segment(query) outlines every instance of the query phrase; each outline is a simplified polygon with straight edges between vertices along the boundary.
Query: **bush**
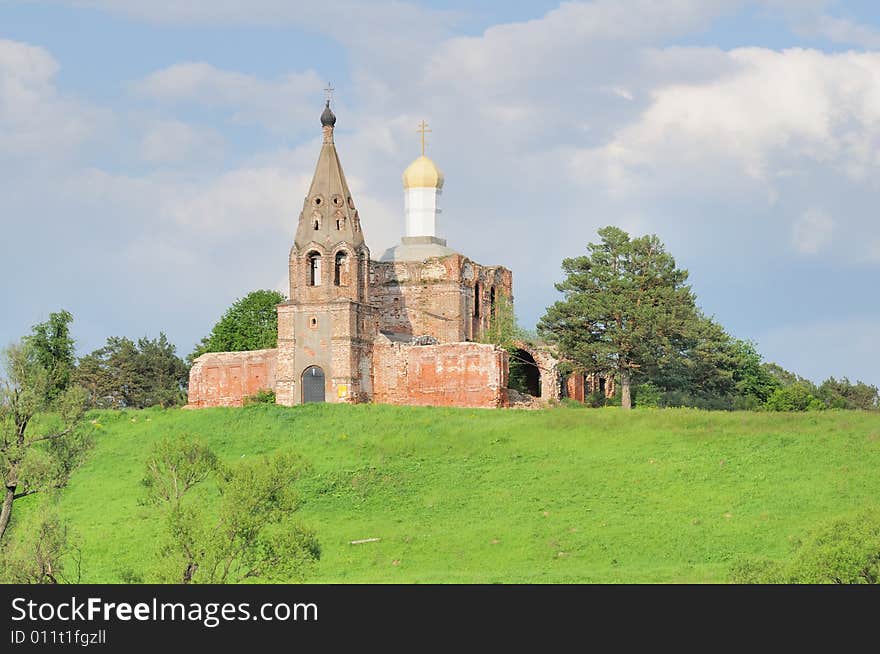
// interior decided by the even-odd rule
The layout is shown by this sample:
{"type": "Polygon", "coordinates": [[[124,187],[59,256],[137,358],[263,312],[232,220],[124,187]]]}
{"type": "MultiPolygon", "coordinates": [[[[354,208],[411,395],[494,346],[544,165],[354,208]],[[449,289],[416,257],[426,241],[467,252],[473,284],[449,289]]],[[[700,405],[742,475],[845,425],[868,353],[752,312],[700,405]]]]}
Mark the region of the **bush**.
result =
{"type": "Polygon", "coordinates": [[[789,386],[778,388],[772,393],[765,404],[765,409],[773,411],[796,411],[819,410],[826,408],[825,404],[813,395],[811,385],[803,382],[798,382],[789,386]]]}
{"type": "Polygon", "coordinates": [[[274,390],[268,389],[262,389],[253,395],[247,396],[243,399],[243,406],[246,406],[256,404],[276,404],[276,394],[274,390]]]}
{"type": "Polygon", "coordinates": [[[812,530],[802,539],[795,542],[793,556],[787,563],[777,563],[765,560],[746,561],[737,563],[732,571],[733,580],[738,583],[877,584],[880,580],[880,509],[872,508],[853,515],[837,518],[812,530]]]}
{"type": "Polygon", "coordinates": [[[662,393],[661,389],[649,381],[645,383],[635,386],[634,391],[634,405],[640,407],[657,407],[661,406],[662,393]]]}

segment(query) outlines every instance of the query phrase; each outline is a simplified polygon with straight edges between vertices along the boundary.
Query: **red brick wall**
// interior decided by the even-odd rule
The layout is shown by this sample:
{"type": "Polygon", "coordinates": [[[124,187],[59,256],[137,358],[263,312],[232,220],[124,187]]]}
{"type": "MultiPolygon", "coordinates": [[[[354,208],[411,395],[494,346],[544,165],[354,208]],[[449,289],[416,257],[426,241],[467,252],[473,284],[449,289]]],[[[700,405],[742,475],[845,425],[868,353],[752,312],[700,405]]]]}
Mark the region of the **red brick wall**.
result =
{"type": "Polygon", "coordinates": [[[457,254],[441,258],[419,261],[371,262],[370,300],[377,308],[380,330],[387,333],[415,336],[430,335],[445,343],[479,340],[479,336],[488,325],[491,314],[491,289],[495,288],[496,298],[503,294],[512,299],[512,273],[505,268],[483,266],[457,254]],[[474,286],[477,281],[480,285],[480,318],[474,319],[474,286]]]}
{"type": "Polygon", "coordinates": [[[276,384],[277,348],[243,352],[209,353],[196,358],[190,373],[188,396],[188,406],[196,408],[219,406],[241,406],[244,398],[261,390],[274,389],[276,384]]]}
{"type": "Polygon", "coordinates": [[[380,337],[374,346],[373,375],[373,402],[402,405],[424,405],[492,408],[507,405],[506,385],[508,372],[507,353],[495,346],[475,343],[457,343],[422,346],[393,343],[380,337]]]}
{"type": "Polygon", "coordinates": [[[576,373],[569,376],[566,380],[566,392],[567,396],[578,401],[583,402],[586,400],[586,396],[600,389],[600,379],[604,379],[605,397],[612,398],[615,393],[615,384],[613,376],[605,376],[594,373],[586,375],[576,373]]]}
{"type": "Polygon", "coordinates": [[[573,374],[566,379],[566,393],[568,397],[579,402],[585,402],[585,380],[583,374],[573,374]]]}

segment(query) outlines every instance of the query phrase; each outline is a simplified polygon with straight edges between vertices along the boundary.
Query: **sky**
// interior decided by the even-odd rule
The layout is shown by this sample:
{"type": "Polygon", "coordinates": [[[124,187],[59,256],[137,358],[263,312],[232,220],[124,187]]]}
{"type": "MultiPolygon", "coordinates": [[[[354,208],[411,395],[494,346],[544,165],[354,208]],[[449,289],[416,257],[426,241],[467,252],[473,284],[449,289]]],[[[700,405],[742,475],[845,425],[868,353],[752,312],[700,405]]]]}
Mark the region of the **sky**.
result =
{"type": "Polygon", "coordinates": [[[880,4],[814,0],[633,0],[472,2],[197,0],[0,0],[0,344],[10,344],[61,307],[74,314],[73,332],[80,356],[102,346],[108,336],[156,337],[162,330],[186,356],[234,300],[257,288],[285,289],[288,254],[320,147],[324,87],[332,84],[337,148],[375,259],[403,233],[402,171],[420,152],[417,124],[429,122],[428,152],[446,175],[438,231],[454,249],[485,265],[505,265],[513,270],[516,313],[522,325],[531,328],[558,295],[562,258],[582,255],[600,227],[615,224],[635,235],[656,233],[689,275],[699,306],[736,337],[753,340],[764,357],[817,382],[833,375],[880,385],[880,4]]]}

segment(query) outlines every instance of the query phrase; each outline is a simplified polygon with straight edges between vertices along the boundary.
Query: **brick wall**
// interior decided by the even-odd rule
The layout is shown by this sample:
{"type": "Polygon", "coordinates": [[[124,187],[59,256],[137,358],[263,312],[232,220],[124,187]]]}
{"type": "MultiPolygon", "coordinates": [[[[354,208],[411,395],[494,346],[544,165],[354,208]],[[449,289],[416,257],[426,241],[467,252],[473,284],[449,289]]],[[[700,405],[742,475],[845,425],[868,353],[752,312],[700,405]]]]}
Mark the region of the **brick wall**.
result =
{"type": "Polygon", "coordinates": [[[585,379],[583,374],[573,374],[566,379],[566,396],[579,402],[584,402],[586,393],[585,390],[585,379]]]}
{"type": "Polygon", "coordinates": [[[615,382],[613,376],[604,376],[596,373],[592,373],[587,375],[575,373],[568,377],[565,382],[566,388],[566,396],[580,402],[584,402],[587,396],[602,389],[606,398],[612,398],[615,393],[615,382]]]}
{"type": "Polygon", "coordinates": [[[243,398],[256,393],[261,390],[275,389],[276,383],[277,348],[242,352],[208,353],[196,359],[190,372],[188,406],[196,408],[220,406],[241,406],[243,398]]]}
{"type": "Polygon", "coordinates": [[[370,262],[370,302],[376,306],[380,330],[387,333],[412,336],[431,335],[443,343],[477,340],[490,321],[493,293],[512,297],[512,276],[509,270],[500,266],[484,267],[456,253],[445,257],[419,261],[370,262]],[[479,291],[479,310],[475,312],[475,289],[479,291]]]}
{"type": "Polygon", "coordinates": [[[422,346],[394,343],[381,336],[374,344],[373,357],[373,402],[402,405],[425,405],[494,408],[507,405],[507,352],[490,345],[471,343],[457,343],[422,346]]]}

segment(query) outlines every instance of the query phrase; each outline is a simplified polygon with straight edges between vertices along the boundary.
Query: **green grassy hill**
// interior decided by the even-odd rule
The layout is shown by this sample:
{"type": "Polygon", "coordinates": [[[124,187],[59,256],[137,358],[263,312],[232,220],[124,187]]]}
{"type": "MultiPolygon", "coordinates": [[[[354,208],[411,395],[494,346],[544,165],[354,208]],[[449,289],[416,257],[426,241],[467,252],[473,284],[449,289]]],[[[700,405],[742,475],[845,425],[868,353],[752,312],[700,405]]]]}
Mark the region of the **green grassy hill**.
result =
{"type": "MultiPolygon", "coordinates": [[[[311,582],[713,582],[728,580],[731,564],[739,557],[759,556],[782,559],[789,555],[790,541],[823,520],[877,503],[880,493],[880,415],[856,412],[785,414],[683,410],[554,409],[535,411],[316,405],[292,408],[263,405],[239,409],[96,412],[97,445],[63,492],[59,505],[78,533],[83,545],[83,582],[116,582],[141,574],[157,556],[162,523],[156,509],[141,505],[144,464],[152,444],[164,436],[196,435],[204,439],[226,461],[282,450],[296,451],[311,463],[312,473],[301,482],[301,520],[316,530],[323,552],[311,582]],[[380,537],[379,542],[351,546],[348,541],[380,537]]],[[[36,496],[17,502],[21,527],[38,500],[36,496]]]]}

